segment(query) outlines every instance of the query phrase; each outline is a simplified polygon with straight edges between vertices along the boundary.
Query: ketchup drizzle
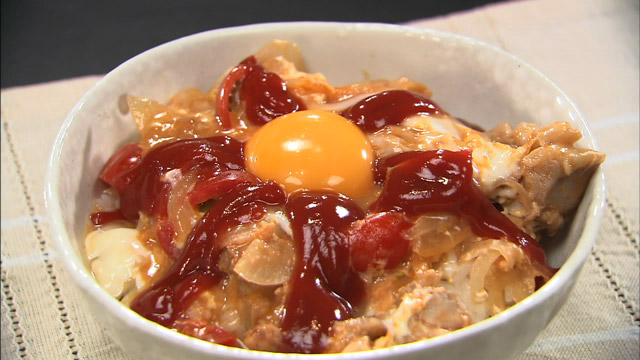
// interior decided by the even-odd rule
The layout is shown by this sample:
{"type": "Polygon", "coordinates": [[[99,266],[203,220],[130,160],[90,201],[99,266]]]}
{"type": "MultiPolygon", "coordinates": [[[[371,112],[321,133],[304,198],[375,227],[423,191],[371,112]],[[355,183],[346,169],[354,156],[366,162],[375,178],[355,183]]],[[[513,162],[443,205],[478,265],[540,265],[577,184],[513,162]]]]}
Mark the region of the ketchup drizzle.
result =
{"type": "Polygon", "coordinates": [[[251,123],[258,125],[263,125],[280,116],[293,112],[306,109],[304,103],[288,90],[285,82],[277,74],[267,71],[259,64],[254,56],[250,56],[233,68],[223,82],[218,97],[218,115],[223,128],[229,130],[231,126],[229,97],[234,86],[240,82],[240,97],[244,100],[246,116],[251,123]]]}
{"type": "Polygon", "coordinates": [[[175,328],[178,321],[183,320],[185,311],[202,292],[220,282],[226,276],[218,269],[218,262],[222,249],[217,246],[217,239],[232,228],[239,225],[260,220],[264,215],[268,206],[283,205],[287,196],[278,185],[268,182],[256,184],[243,184],[221,197],[196,225],[188,237],[186,246],[179,258],[161,279],[136,297],[131,304],[131,309],[148,319],[169,328],[175,328]]]}
{"type": "Polygon", "coordinates": [[[443,150],[405,152],[377,162],[376,179],[385,179],[382,194],[372,206],[372,211],[376,212],[393,210],[401,211],[410,216],[437,211],[451,212],[468,221],[473,232],[479,236],[493,238],[505,238],[521,247],[530,258],[552,272],[553,270],[547,265],[544,250],[535,240],[521,230],[503,214],[497,210],[473,180],[472,153],[470,149],[456,152],[443,150]]]}
{"type": "Polygon", "coordinates": [[[284,339],[289,352],[310,353],[319,353],[326,346],[326,334],[333,321],[351,318],[353,314],[352,306],[358,304],[364,295],[364,285],[358,274],[352,269],[350,263],[347,231],[354,221],[364,218],[364,212],[351,199],[335,193],[309,192],[301,192],[291,195],[286,205],[292,228],[297,253],[296,262],[292,278],[289,283],[291,288],[285,303],[286,312],[281,325],[285,333],[284,339]]]}
{"type": "Polygon", "coordinates": [[[438,105],[423,95],[413,92],[402,90],[391,90],[378,93],[368,97],[341,112],[340,115],[352,121],[364,131],[369,132],[373,132],[379,130],[388,125],[398,125],[408,117],[413,115],[420,114],[432,115],[445,113],[438,105]]]}
{"type": "Polygon", "coordinates": [[[152,148],[135,167],[127,170],[121,177],[131,179],[121,193],[120,211],[127,220],[138,220],[140,210],[151,216],[166,217],[168,196],[171,189],[171,182],[163,177],[170,171],[176,169],[187,171],[196,168],[209,168],[208,172],[219,173],[226,170],[244,170],[244,159],[242,153],[242,144],[237,140],[227,136],[218,136],[214,137],[180,140],[152,148]]]}

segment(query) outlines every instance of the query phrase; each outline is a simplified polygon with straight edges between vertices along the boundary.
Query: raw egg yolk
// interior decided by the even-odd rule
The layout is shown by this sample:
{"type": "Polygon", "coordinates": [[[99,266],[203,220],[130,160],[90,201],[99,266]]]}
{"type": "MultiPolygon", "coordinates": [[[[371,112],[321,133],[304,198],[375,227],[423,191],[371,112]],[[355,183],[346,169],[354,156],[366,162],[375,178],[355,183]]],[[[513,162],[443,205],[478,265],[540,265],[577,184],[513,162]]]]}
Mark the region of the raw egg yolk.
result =
{"type": "Polygon", "coordinates": [[[290,113],[272,120],[260,128],[247,143],[245,149],[245,158],[247,170],[263,180],[272,180],[283,186],[288,193],[299,189],[314,190],[333,190],[356,199],[365,196],[373,187],[373,152],[367,137],[357,126],[345,118],[332,112],[315,110],[308,110],[290,113]]]}

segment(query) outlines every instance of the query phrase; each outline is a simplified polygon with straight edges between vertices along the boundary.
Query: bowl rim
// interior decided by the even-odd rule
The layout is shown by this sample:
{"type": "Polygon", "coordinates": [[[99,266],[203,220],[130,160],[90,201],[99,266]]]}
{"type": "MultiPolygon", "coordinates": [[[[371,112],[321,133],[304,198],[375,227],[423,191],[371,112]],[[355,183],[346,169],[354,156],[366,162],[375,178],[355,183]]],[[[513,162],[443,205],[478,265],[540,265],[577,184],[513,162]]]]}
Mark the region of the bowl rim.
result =
{"type": "Polygon", "coordinates": [[[405,25],[369,22],[306,21],[260,23],[209,30],[189,35],[158,45],[131,58],[109,72],[84,94],[67,115],[56,137],[50,153],[45,180],[45,204],[52,238],[60,260],[77,286],[119,320],[151,337],[156,337],[177,346],[188,346],[203,355],[221,355],[237,359],[249,357],[262,358],[322,357],[341,359],[381,358],[444,346],[461,338],[471,337],[490,328],[508,322],[510,318],[526,311],[533,304],[542,302],[551,297],[580,270],[594,246],[605,207],[605,188],[604,173],[601,166],[592,177],[590,186],[593,196],[586,215],[588,219],[575,248],[553,277],[544,285],[530,296],[497,315],[446,335],[411,343],[375,350],[341,354],[301,354],[275,353],[226,347],[189,337],[152,322],[135,313],[110,295],[98,284],[81,258],[75,253],[62,216],[58,191],[62,148],[70,127],[86,101],[102,86],[134,64],[172,49],[183,42],[206,38],[224,37],[255,32],[280,30],[331,31],[345,30],[391,32],[412,36],[429,36],[461,42],[468,45],[489,48],[499,56],[508,57],[541,79],[560,96],[577,115],[573,125],[580,124],[584,137],[590,141],[591,149],[598,150],[597,142],[589,125],[573,101],[554,83],[542,73],[516,56],[494,45],[462,35],[437,30],[405,25]]]}

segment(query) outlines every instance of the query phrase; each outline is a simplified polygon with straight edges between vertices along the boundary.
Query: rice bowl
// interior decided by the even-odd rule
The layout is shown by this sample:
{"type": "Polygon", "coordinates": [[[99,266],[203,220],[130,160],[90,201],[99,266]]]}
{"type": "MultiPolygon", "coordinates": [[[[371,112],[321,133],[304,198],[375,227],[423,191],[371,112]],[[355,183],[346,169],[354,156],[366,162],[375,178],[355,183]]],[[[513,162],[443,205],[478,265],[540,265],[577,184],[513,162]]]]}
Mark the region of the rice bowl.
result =
{"type": "MultiPolygon", "coordinates": [[[[359,81],[363,70],[375,77],[411,76],[429,85],[438,103],[452,113],[488,127],[495,126],[501,121],[528,121],[544,124],[560,119],[570,123],[584,134],[582,145],[593,149],[597,147],[582,117],[571,101],[546,78],[517,59],[499,50],[473,40],[434,31],[378,24],[293,23],[257,25],[213,31],[178,40],[142,54],[119,67],[98,83],[71,112],[60,133],[52,154],[47,193],[47,203],[52,219],[54,235],[70,271],[114,339],[130,353],[139,356],[159,356],[196,358],[213,354],[228,358],[268,358],[296,356],[224,348],[188,338],[142,319],[107,294],[93,279],[82,256],[82,240],[85,222],[94,193],[94,183],[101,166],[115,149],[134,137],[135,131],[127,115],[120,112],[117,101],[123,94],[138,93],[164,101],[172,94],[189,85],[207,89],[216,77],[247,54],[273,38],[285,38],[300,44],[310,69],[321,71],[330,79],[338,83],[359,81]],[[338,49],[344,58],[357,60],[331,64],[334,52],[325,51],[330,46],[338,49]],[[417,54],[399,59],[398,54],[407,49],[417,54]],[[218,46],[226,51],[216,53],[218,46]],[[131,134],[126,140],[122,133],[131,134]]],[[[593,243],[601,215],[604,197],[602,174],[597,172],[587,189],[585,196],[559,246],[547,250],[551,265],[561,268],[545,285],[520,303],[485,321],[435,339],[369,352],[329,356],[356,358],[431,356],[490,358],[510,358],[525,349],[550,320],[565,300],[593,243]],[[516,340],[511,337],[517,328],[521,332],[516,340]],[[496,341],[496,347],[481,346],[496,341]]]]}

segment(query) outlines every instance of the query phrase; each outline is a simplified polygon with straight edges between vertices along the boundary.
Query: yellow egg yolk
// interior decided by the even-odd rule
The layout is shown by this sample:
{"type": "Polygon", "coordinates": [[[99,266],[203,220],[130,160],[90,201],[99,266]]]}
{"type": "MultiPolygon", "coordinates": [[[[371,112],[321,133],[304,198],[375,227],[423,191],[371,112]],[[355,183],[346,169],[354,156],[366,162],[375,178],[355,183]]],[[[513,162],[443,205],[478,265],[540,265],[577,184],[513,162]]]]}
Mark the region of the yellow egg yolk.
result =
{"type": "Polygon", "coordinates": [[[373,187],[373,152],[367,137],[357,126],[345,118],[332,112],[315,110],[306,110],[291,113],[272,120],[258,130],[247,143],[245,149],[245,158],[247,170],[263,180],[272,180],[283,186],[288,193],[299,189],[312,190],[333,190],[353,198],[364,197],[373,187]]]}

